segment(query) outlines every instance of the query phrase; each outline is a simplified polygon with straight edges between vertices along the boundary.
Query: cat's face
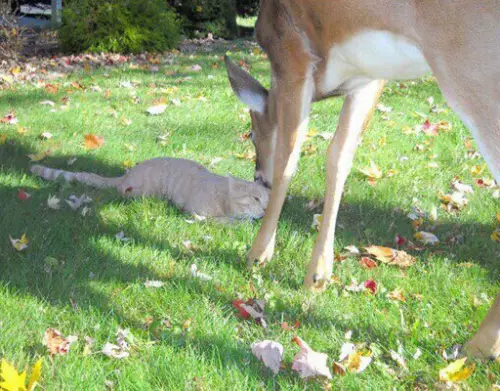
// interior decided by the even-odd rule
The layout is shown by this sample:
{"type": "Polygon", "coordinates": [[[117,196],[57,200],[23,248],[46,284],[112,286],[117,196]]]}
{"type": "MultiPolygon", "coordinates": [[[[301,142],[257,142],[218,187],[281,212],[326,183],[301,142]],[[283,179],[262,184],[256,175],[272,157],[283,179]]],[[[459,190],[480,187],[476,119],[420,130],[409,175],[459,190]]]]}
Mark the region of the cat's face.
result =
{"type": "Polygon", "coordinates": [[[245,182],[235,181],[233,180],[230,193],[230,201],[231,217],[242,219],[248,218],[249,219],[259,219],[263,217],[269,201],[269,197],[270,193],[268,189],[258,183],[245,182]]]}

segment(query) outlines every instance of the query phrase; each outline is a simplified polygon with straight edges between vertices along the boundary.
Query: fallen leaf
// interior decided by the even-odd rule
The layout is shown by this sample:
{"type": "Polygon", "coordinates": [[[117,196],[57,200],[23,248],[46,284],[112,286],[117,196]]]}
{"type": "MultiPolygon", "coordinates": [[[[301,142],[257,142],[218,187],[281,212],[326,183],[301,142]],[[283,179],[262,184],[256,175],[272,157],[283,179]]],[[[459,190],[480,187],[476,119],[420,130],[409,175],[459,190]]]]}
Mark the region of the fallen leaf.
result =
{"type": "Polygon", "coordinates": [[[51,84],[46,84],[45,87],[46,92],[51,94],[55,94],[59,91],[59,87],[55,85],[51,84]]]}
{"type": "Polygon", "coordinates": [[[17,127],[17,133],[20,135],[24,135],[28,133],[29,133],[29,128],[20,126],[19,124],[17,127]]]}
{"type": "MultiPolygon", "coordinates": [[[[30,377],[28,381],[27,391],[33,391],[36,386],[37,385],[41,375],[42,367],[42,359],[39,359],[32,368],[30,377]]],[[[1,383],[0,386],[1,388],[1,383]]]]}
{"type": "Polygon", "coordinates": [[[13,247],[18,251],[22,251],[28,248],[29,240],[25,234],[24,233],[20,239],[14,239],[9,235],[10,240],[13,247]]]}
{"type": "Polygon", "coordinates": [[[264,328],[267,328],[267,324],[265,320],[264,307],[265,309],[265,303],[263,300],[251,299],[244,301],[240,299],[235,299],[237,300],[233,300],[232,304],[239,312],[238,316],[242,317],[244,319],[253,319],[264,328]]]}
{"type": "Polygon", "coordinates": [[[0,384],[0,389],[8,391],[22,391],[26,390],[25,385],[26,377],[26,373],[25,371],[19,374],[15,368],[4,359],[3,359],[0,366],[1,372],[1,377],[3,380],[0,384]]]}
{"type": "Polygon", "coordinates": [[[130,353],[129,352],[129,342],[133,342],[133,337],[129,330],[127,329],[124,330],[119,328],[116,335],[116,344],[106,343],[103,348],[101,352],[107,356],[112,358],[121,359],[129,357],[130,353]]]}
{"type": "Polygon", "coordinates": [[[407,240],[402,236],[398,234],[395,237],[395,244],[399,247],[400,247],[406,244],[407,240]]]}
{"type": "Polygon", "coordinates": [[[123,243],[130,241],[131,239],[125,236],[125,233],[122,231],[115,235],[115,238],[123,243]]]}
{"type": "Polygon", "coordinates": [[[414,264],[417,260],[413,257],[405,252],[406,251],[392,249],[387,247],[377,246],[371,246],[364,248],[367,252],[381,262],[390,265],[399,266],[397,267],[405,268],[410,266],[414,264]]]}
{"type": "Polygon", "coordinates": [[[183,322],[181,328],[183,332],[186,332],[190,327],[192,323],[192,320],[193,319],[189,318],[183,322]]]}
{"type": "Polygon", "coordinates": [[[496,242],[500,242],[500,229],[498,228],[493,231],[493,232],[490,236],[491,240],[495,241],[496,242]]]}
{"type": "Polygon", "coordinates": [[[130,356],[130,353],[119,346],[108,342],[104,346],[101,352],[102,353],[107,356],[113,358],[118,359],[122,359],[126,358],[130,356]]]}
{"type": "Polygon", "coordinates": [[[392,108],[387,106],[382,105],[384,104],[378,103],[376,107],[378,111],[385,113],[388,113],[392,111],[392,108]]]}
{"type": "Polygon", "coordinates": [[[31,154],[27,155],[32,162],[38,162],[44,159],[50,155],[50,151],[45,151],[35,154],[31,154]]]}
{"type": "Polygon", "coordinates": [[[471,366],[467,367],[465,365],[467,358],[465,357],[451,363],[447,366],[439,371],[439,377],[440,381],[451,382],[453,383],[463,381],[469,378],[473,373],[475,369],[475,365],[474,362],[471,366]]]}
{"type": "Polygon", "coordinates": [[[41,133],[39,137],[40,137],[41,140],[49,140],[53,138],[54,137],[52,133],[48,132],[45,132],[41,133]]]}
{"type": "Polygon", "coordinates": [[[147,288],[160,288],[164,286],[164,283],[161,281],[149,280],[145,282],[144,285],[147,288]]]}
{"type": "Polygon", "coordinates": [[[78,340],[78,337],[74,336],[63,337],[62,333],[56,329],[52,328],[48,328],[45,332],[43,341],[43,345],[47,347],[48,350],[51,355],[64,355],[68,353],[72,343],[78,340]]]}
{"type": "Polygon", "coordinates": [[[296,371],[302,379],[320,376],[331,380],[332,376],[327,364],[328,356],[324,353],[315,352],[310,346],[299,337],[297,336],[292,340],[300,347],[300,352],[293,358],[292,370],[296,371]]]}
{"type": "Polygon", "coordinates": [[[425,244],[435,245],[435,244],[439,243],[439,240],[436,235],[423,231],[421,231],[414,234],[414,237],[418,240],[425,244]]]}
{"type": "Polygon", "coordinates": [[[376,262],[371,259],[367,257],[362,257],[359,262],[361,267],[365,269],[369,269],[376,268],[377,266],[376,262]]]}
{"type": "Polygon", "coordinates": [[[349,355],[347,360],[345,363],[345,367],[349,372],[354,373],[360,373],[364,371],[368,367],[372,361],[372,357],[368,354],[364,354],[361,352],[354,352],[349,355]]]}
{"type": "Polygon", "coordinates": [[[32,196],[23,189],[20,189],[17,195],[17,198],[22,201],[26,201],[27,199],[31,197],[32,196]]]}
{"type": "Polygon", "coordinates": [[[409,369],[408,368],[405,360],[402,354],[399,353],[392,350],[390,350],[390,354],[392,359],[402,368],[405,370],[409,369]]]}
{"type": "Polygon", "coordinates": [[[157,115],[161,114],[166,111],[167,105],[165,104],[160,104],[158,105],[154,105],[149,107],[149,108],[145,111],[151,115],[157,115]]]}
{"type": "Polygon", "coordinates": [[[235,154],[234,156],[239,159],[244,160],[255,161],[256,157],[256,155],[255,151],[251,150],[249,151],[247,151],[242,154],[235,154]]]}
{"type": "Polygon", "coordinates": [[[54,196],[50,195],[49,196],[47,200],[47,206],[51,209],[57,210],[60,209],[60,199],[54,196]]]}
{"type": "Polygon", "coordinates": [[[18,120],[14,112],[10,112],[10,113],[1,119],[0,118],[0,123],[4,123],[14,125],[18,124],[19,121],[18,120]]]}
{"type": "Polygon", "coordinates": [[[347,370],[346,369],[341,363],[335,362],[332,365],[333,372],[334,374],[339,376],[343,376],[347,374],[347,370]]]}
{"type": "Polygon", "coordinates": [[[319,231],[323,218],[322,214],[314,214],[313,219],[313,221],[311,225],[311,229],[314,229],[319,231]]]}
{"type": "Polygon", "coordinates": [[[366,280],[364,283],[364,287],[368,290],[373,294],[375,294],[377,289],[377,284],[375,281],[371,280],[366,280]]]}
{"type": "Polygon", "coordinates": [[[369,179],[374,180],[382,178],[383,174],[381,170],[377,167],[373,160],[371,161],[370,162],[370,167],[362,169],[360,169],[360,173],[361,172],[369,178],[369,179]]]}
{"type": "Polygon", "coordinates": [[[357,247],[353,245],[350,245],[343,248],[348,251],[348,253],[347,255],[351,256],[355,256],[360,255],[360,251],[357,247]]]}
{"type": "Polygon", "coordinates": [[[356,347],[353,343],[349,342],[345,342],[341,347],[341,350],[339,356],[339,361],[341,362],[348,358],[349,356],[350,355],[356,351],[356,347]]]}
{"type": "Polygon", "coordinates": [[[280,343],[268,340],[263,340],[265,341],[255,343],[251,345],[252,352],[257,358],[263,362],[266,367],[270,369],[275,375],[279,372],[281,364],[284,348],[280,343]]]}
{"type": "Polygon", "coordinates": [[[464,194],[470,194],[474,193],[474,191],[471,185],[468,185],[464,184],[457,180],[456,180],[452,182],[452,187],[457,191],[464,194]]]}
{"type": "Polygon", "coordinates": [[[66,202],[74,212],[77,210],[82,206],[86,204],[88,204],[92,202],[92,198],[88,197],[85,193],[78,197],[75,195],[71,195],[66,201],[66,202]]]}
{"type": "Polygon", "coordinates": [[[84,135],[84,144],[87,149],[96,149],[101,148],[104,144],[104,139],[101,137],[94,134],[88,134],[84,135]]]}
{"type": "Polygon", "coordinates": [[[396,288],[394,291],[390,292],[387,294],[387,298],[391,300],[397,300],[402,302],[406,302],[403,292],[400,288],[396,288]]]}
{"type": "Polygon", "coordinates": [[[212,277],[206,274],[199,272],[196,264],[192,264],[190,268],[192,277],[195,278],[197,278],[201,280],[208,281],[212,279],[212,277]]]}

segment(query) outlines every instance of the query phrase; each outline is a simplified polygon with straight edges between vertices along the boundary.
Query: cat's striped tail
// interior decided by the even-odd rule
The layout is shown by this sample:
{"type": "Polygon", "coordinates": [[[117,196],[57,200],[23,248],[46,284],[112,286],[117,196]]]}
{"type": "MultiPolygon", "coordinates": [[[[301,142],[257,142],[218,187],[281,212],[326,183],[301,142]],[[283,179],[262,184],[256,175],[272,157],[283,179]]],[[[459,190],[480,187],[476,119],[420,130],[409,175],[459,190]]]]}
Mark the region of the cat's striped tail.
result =
{"type": "Polygon", "coordinates": [[[54,169],[39,165],[35,165],[30,168],[32,173],[41,177],[46,180],[55,181],[62,176],[66,182],[70,183],[73,182],[77,182],[98,188],[103,188],[116,187],[121,184],[123,178],[119,177],[111,178],[103,177],[93,173],[83,172],[71,172],[58,169],[54,169]]]}

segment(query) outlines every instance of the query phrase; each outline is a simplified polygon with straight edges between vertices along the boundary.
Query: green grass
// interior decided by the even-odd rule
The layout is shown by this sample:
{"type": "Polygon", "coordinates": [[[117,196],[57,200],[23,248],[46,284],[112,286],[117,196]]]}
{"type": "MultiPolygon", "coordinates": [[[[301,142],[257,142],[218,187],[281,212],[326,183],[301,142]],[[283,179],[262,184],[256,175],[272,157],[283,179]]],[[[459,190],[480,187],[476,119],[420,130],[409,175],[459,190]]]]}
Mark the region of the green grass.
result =
{"type": "MultiPolygon", "coordinates": [[[[454,215],[439,209],[437,222],[424,221],[425,230],[433,229],[443,244],[412,253],[420,260],[404,273],[388,265],[365,271],[354,258],[335,264],[335,274],[343,284],[373,278],[380,286],[376,296],[346,292],[337,284],[315,297],[301,287],[316,235],[310,228],[314,212],[303,208],[307,201],[323,197],[325,189],[325,154],[328,142],[316,137],[307,143],[317,146],[316,154],[302,156],[279,226],[275,258],[265,269],[248,272],[244,259],[260,223],[225,225],[209,222],[188,224],[188,217],[160,199],[121,200],[114,192],[45,182],[30,175],[27,154],[52,149],[52,154],[42,164],[65,169],[69,158],[78,157],[71,169],[92,171],[110,176],[122,173],[124,160],[136,162],[159,156],[185,157],[208,165],[216,156],[223,159],[212,168],[219,173],[252,179],[253,164],[234,155],[251,149],[250,141],[241,142],[238,136],[250,130],[249,118],[231,91],[220,56],[223,52],[175,56],[172,65],[161,65],[159,73],[122,67],[75,72],[52,83],[80,82],[87,89],[74,91],[68,84],[53,95],[28,83],[0,91],[0,115],[13,109],[27,133],[20,136],[13,125],[0,124],[0,133],[8,137],[0,149],[0,356],[22,368],[44,357],[42,384],[45,390],[104,390],[106,380],[113,381],[117,390],[177,390],[321,389],[317,382],[304,383],[290,370],[292,357],[298,350],[290,340],[297,333],[315,349],[337,359],[346,331],[352,330],[354,343],[376,344],[382,354],[375,361],[399,370],[387,353],[402,344],[409,369],[396,378],[375,362],[362,374],[333,378],[333,389],[356,390],[412,389],[417,384],[433,389],[444,362],[441,351],[468,340],[488,310],[486,301],[474,307],[474,297],[486,296],[492,301],[498,288],[499,245],[490,239],[499,205],[488,189],[476,188],[467,207],[454,215]],[[286,369],[274,377],[250,353],[250,343],[271,338],[284,344],[286,369]],[[238,296],[263,298],[267,300],[268,330],[236,317],[230,302],[238,296]],[[41,343],[44,332],[49,326],[80,337],[67,356],[50,359],[41,343]],[[113,342],[118,328],[129,328],[136,339],[129,358],[120,362],[97,353],[106,342],[113,342]],[[93,198],[90,214],[85,217],[63,205],[59,211],[47,209],[46,201],[50,194],[65,198],[85,192],[93,198]],[[161,97],[181,99],[181,106],[169,105],[164,115],[146,116],[145,109],[161,97]],[[92,152],[83,149],[83,136],[89,132],[105,137],[105,146],[92,152]],[[24,232],[30,239],[29,249],[19,253],[12,248],[8,236],[19,238],[24,232]],[[405,293],[407,303],[391,302],[384,292],[400,287],[405,293]],[[191,278],[189,268],[192,263],[215,280],[207,282],[191,278]],[[119,87],[126,79],[137,83],[138,105],[131,102],[129,89],[119,87]],[[152,318],[157,321],[167,318],[173,327],[158,326],[149,331],[144,324],[152,318]],[[83,356],[85,335],[96,339],[91,356],[83,356]],[[301,327],[295,332],[280,330],[281,321],[292,324],[298,319],[301,327]],[[145,280],[161,280],[166,284],[161,289],[145,289],[145,280]],[[113,237],[122,230],[132,240],[124,245],[113,237]],[[110,98],[89,88],[94,84],[113,92],[110,98]],[[17,192],[22,188],[32,195],[26,202],[18,201],[17,192]],[[53,113],[39,101],[55,100],[58,110],[53,113]],[[165,147],[155,141],[157,136],[170,133],[165,147]],[[70,96],[69,109],[59,110],[61,99],[70,96]],[[38,135],[50,131],[55,138],[41,142],[38,135]],[[195,247],[192,254],[181,243],[189,239],[195,247]],[[424,352],[419,360],[410,358],[418,347],[424,352]],[[201,73],[188,70],[194,64],[202,65],[201,73]],[[184,332],[181,325],[191,318],[191,327],[184,332]],[[46,257],[56,258],[57,264],[49,266],[46,257]],[[133,121],[129,126],[122,125],[122,117],[133,121]],[[179,88],[169,95],[166,88],[179,88]],[[458,242],[447,240],[462,236],[458,242]]],[[[335,246],[337,251],[348,245],[392,245],[396,233],[410,239],[414,232],[407,214],[415,204],[427,211],[440,204],[438,191],[448,192],[455,175],[468,185],[474,182],[469,168],[484,161],[468,159],[463,142],[470,134],[453,113],[430,114],[426,98],[432,95],[440,106],[444,101],[434,81],[428,78],[407,83],[406,90],[393,83],[384,92],[381,102],[393,108],[388,121],[377,111],[357,154],[341,206],[335,246]],[[430,121],[449,120],[454,129],[435,137],[405,134],[402,129],[424,122],[415,112],[429,113],[430,121]],[[385,172],[393,168],[398,173],[371,186],[358,169],[368,166],[371,159],[385,172]],[[414,145],[432,141],[428,151],[416,151],[414,145]],[[426,167],[432,154],[440,168],[426,167]]],[[[311,128],[334,132],[343,99],[332,99],[313,106],[311,128]]],[[[470,390],[487,389],[500,373],[499,364],[480,364],[465,386],[470,390]]],[[[232,48],[234,58],[247,60],[254,74],[268,86],[268,64],[264,57],[251,55],[251,49],[232,48]]]]}

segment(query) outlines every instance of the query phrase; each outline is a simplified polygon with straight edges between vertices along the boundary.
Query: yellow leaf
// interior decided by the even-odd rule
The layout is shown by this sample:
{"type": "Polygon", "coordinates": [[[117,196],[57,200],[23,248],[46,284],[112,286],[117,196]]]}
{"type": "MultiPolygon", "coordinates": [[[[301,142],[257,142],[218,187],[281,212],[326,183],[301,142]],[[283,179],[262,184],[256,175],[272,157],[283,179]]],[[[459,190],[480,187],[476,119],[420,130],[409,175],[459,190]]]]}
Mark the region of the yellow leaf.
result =
{"type": "Polygon", "coordinates": [[[39,359],[32,368],[31,373],[28,384],[27,391],[32,391],[36,386],[40,377],[42,368],[42,359],[39,359]]]}
{"type": "Polygon", "coordinates": [[[396,288],[394,291],[390,292],[387,294],[387,298],[391,300],[397,300],[403,302],[407,301],[406,300],[403,292],[400,288],[396,288]]]}
{"type": "Polygon", "coordinates": [[[313,219],[313,221],[311,227],[313,229],[319,230],[322,222],[323,220],[323,216],[320,214],[314,214],[313,219]]]}
{"type": "Polygon", "coordinates": [[[135,162],[129,159],[126,160],[122,163],[125,168],[131,168],[135,166],[135,162]]]}
{"type": "Polygon", "coordinates": [[[423,218],[418,218],[420,219],[414,220],[412,221],[412,225],[414,229],[418,229],[423,223],[423,218]]]}
{"type": "Polygon", "coordinates": [[[498,229],[494,230],[490,237],[491,239],[492,240],[496,242],[500,242],[500,230],[498,229]]]}
{"type": "Polygon", "coordinates": [[[13,239],[10,235],[9,237],[13,247],[18,251],[21,251],[27,248],[29,243],[29,241],[26,235],[24,233],[20,239],[13,239]]]}
{"type": "Polygon", "coordinates": [[[364,354],[361,352],[354,352],[349,355],[346,364],[345,362],[345,367],[349,372],[356,373],[360,373],[364,371],[371,362],[372,358],[370,353],[364,354]]]}
{"type": "Polygon", "coordinates": [[[373,161],[370,162],[370,166],[369,168],[361,169],[360,171],[364,174],[370,179],[378,179],[382,178],[383,173],[382,172],[376,165],[373,161]]]}
{"type": "Polygon", "coordinates": [[[4,133],[0,135],[0,145],[6,144],[5,143],[7,139],[7,134],[4,133]]]}
{"type": "Polygon", "coordinates": [[[308,132],[306,137],[310,138],[316,136],[318,132],[316,128],[311,128],[308,132]]]}
{"type": "Polygon", "coordinates": [[[18,66],[14,67],[9,70],[11,74],[15,76],[19,74],[20,74],[21,70],[22,69],[18,66]]]}
{"type": "Polygon", "coordinates": [[[252,52],[253,55],[257,56],[262,54],[262,51],[258,48],[257,47],[253,49],[252,52]]]}
{"type": "Polygon", "coordinates": [[[446,367],[440,370],[439,375],[439,379],[442,381],[458,382],[463,381],[469,378],[473,373],[475,369],[475,363],[469,367],[464,366],[467,359],[466,357],[455,361],[451,363],[446,367]]]}
{"type": "Polygon", "coordinates": [[[1,368],[1,377],[3,380],[0,384],[0,388],[6,391],[26,391],[25,384],[26,376],[26,372],[19,374],[16,369],[5,360],[2,360],[0,370],[1,368]]]}
{"type": "Polygon", "coordinates": [[[50,151],[45,151],[35,154],[31,154],[27,155],[33,163],[34,162],[38,162],[50,155],[50,151]]]}
{"type": "Polygon", "coordinates": [[[17,129],[18,134],[23,135],[28,133],[29,132],[29,128],[25,127],[23,129],[23,127],[19,125],[18,124],[17,129]]]}
{"type": "Polygon", "coordinates": [[[387,247],[377,246],[370,246],[365,248],[366,251],[370,254],[374,256],[380,261],[386,263],[390,262],[396,255],[396,250],[387,247]]]}
{"type": "Polygon", "coordinates": [[[498,222],[499,221],[500,223],[500,212],[498,212],[496,216],[498,222]]]}
{"type": "Polygon", "coordinates": [[[473,176],[479,176],[484,170],[484,166],[478,165],[476,165],[471,167],[470,172],[471,172],[473,176]]]}
{"type": "Polygon", "coordinates": [[[183,322],[182,327],[182,331],[185,331],[189,329],[191,325],[192,321],[192,319],[191,318],[187,319],[187,320],[183,322]]]}

